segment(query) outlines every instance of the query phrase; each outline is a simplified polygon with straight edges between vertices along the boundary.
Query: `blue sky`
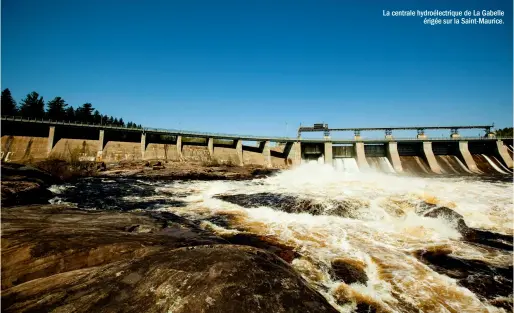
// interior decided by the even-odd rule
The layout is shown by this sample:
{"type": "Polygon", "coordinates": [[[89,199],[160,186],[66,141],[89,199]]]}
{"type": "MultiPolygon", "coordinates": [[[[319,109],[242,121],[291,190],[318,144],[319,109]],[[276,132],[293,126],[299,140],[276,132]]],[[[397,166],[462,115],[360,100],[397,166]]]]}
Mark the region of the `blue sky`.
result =
{"type": "Polygon", "coordinates": [[[294,136],[298,126],[324,122],[334,127],[363,127],[466,124],[494,124],[499,127],[512,126],[513,106],[512,51],[512,1],[441,1],[437,0],[399,1],[294,1],[248,0],[220,1],[50,0],[2,0],[2,88],[9,88],[17,102],[34,89],[47,100],[59,95],[75,107],[87,101],[104,113],[152,127],[233,133],[294,136]],[[447,9],[462,10],[500,9],[505,11],[504,25],[424,25],[419,17],[382,17],[382,10],[401,10],[447,9]]]}

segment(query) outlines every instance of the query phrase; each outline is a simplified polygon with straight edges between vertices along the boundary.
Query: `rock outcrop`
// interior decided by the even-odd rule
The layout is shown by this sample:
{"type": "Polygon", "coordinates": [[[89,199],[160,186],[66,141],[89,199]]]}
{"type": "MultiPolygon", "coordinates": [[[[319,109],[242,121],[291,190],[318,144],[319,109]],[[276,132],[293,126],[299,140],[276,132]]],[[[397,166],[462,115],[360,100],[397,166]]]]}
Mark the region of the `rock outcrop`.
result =
{"type": "Polygon", "coordinates": [[[337,312],[334,308],[302,279],[286,262],[272,252],[244,245],[235,245],[198,227],[192,222],[170,213],[122,213],[78,210],[54,205],[31,205],[2,209],[2,311],[7,312],[288,312],[337,312]]]}

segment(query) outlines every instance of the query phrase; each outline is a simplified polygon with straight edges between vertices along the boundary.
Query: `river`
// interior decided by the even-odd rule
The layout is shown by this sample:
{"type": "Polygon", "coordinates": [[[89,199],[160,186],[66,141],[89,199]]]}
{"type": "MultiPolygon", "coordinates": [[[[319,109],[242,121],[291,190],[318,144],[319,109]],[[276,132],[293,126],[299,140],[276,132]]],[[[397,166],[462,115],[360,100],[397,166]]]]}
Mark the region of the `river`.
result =
{"type": "Polygon", "coordinates": [[[222,236],[239,233],[248,233],[294,248],[297,254],[291,265],[336,308],[341,312],[363,312],[364,307],[379,312],[500,312],[512,310],[512,281],[513,189],[512,176],[496,176],[484,178],[477,176],[419,177],[373,172],[364,173],[339,171],[328,165],[316,164],[303,164],[297,168],[280,172],[270,177],[248,181],[155,181],[124,178],[86,178],[71,184],[50,187],[57,196],[50,202],[57,203],[67,202],[87,210],[105,209],[129,211],[148,210],[168,211],[190,219],[222,236]],[[457,219],[447,215],[431,215],[427,213],[443,206],[462,216],[466,225],[477,230],[474,241],[465,236],[457,219]],[[363,272],[355,280],[336,274],[337,263],[351,264],[357,272],[363,272]],[[488,244],[481,236],[494,236],[493,244],[488,244]]]}

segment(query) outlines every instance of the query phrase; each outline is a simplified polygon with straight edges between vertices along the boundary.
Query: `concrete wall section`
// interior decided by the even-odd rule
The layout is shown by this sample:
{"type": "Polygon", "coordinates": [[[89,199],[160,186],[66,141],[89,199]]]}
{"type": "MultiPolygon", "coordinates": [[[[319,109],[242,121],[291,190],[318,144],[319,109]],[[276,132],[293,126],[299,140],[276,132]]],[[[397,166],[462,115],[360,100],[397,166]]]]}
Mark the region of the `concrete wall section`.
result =
{"type": "Polygon", "coordinates": [[[76,139],[60,139],[55,145],[50,153],[50,157],[68,160],[93,161],[97,160],[98,152],[98,140],[76,139]]]}
{"type": "Polygon", "coordinates": [[[333,163],[333,159],[332,142],[325,142],[324,145],[324,163],[327,164],[332,165],[333,163]]]}
{"type": "Polygon", "coordinates": [[[179,154],[178,156],[176,145],[172,144],[162,144],[148,143],[145,153],[145,159],[150,160],[178,161],[180,161],[179,154]]]}
{"type": "Polygon", "coordinates": [[[186,145],[182,145],[182,160],[186,161],[190,161],[201,162],[208,161],[210,158],[209,152],[207,146],[186,145]]]}
{"type": "Polygon", "coordinates": [[[400,158],[398,152],[397,143],[395,142],[389,142],[386,146],[386,151],[387,157],[392,165],[395,171],[399,173],[399,172],[403,172],[403,170],[400,158]]]}
{"type": "Polygon", "coordinates": [[[369,168],[365,155],[364,147],[364,143],[362,142],[356,142],[354,145],[355,153],[355,157],[360,170],[369,168]]]}
{"type": "Polygon", "coordinates": [[[239,160],[238,155],[236,151],[236,149],[230,147],[220,146],[214,146],[213,155],[215,160],[216,160],[222,163],[229,163],[237,165],[239,165],[239,160]]]}
{"type": "Polygon", "coordinates": [[[54,146],[55,140],[55,128],[54,126],[50,126],[49,129],[49,134],[47,142],[47,155],[51,155],[50,154],[54,146]]]}
{"type": "Polygon", "coordinates": [[[243,149],[243,163],[246,164],[266,165],[264,154],[259,152],[251,150],[243,149]]]}
{"type": "Polygon", "coordinates": [[[513,168],[513,161],[509,154],[508,155],[507,149],[502,141],[498,140],[497,142],[496,140],[496,147],[497,151],[496,152],[500,157],[504,164],[505,165],[509,168],[513,168]]]}
{"type": "Polygon", "coordinates": [[[2,161],[10,162],[11,161],[24,161],[29,160],[44,159],[48,157],[48,137],[38,137],[16,136],[1,136],[1,150],[0,154],[2,161]]]}
{"type": "Polygon", "coordinates": [[[141,152],[141,143],[137,142],[126,142],[112,141],[108,141],[106,144],[102,154],[103,156],[103,160],[107,162],[130,161],[134,161],[141,160],[142,153],[141,152]]]}
{"type": "Polygon", "coordinates": [[[242,144],[242,140],[238,139],[240,140],[235,140],[235,146],[237,158],[238,165],[242,165],[244,164],[243,155],[242,144]]]}
{"type": "Polygon", "coordinates": [[[468,145],[468,141],[459,141],[458,145],[459,149],[459,155],[468,169],[472,172],[477,173],[481,172],[479,171],[475,162],[469,151],[468,145]]]}
{"type": "Polygon", "coordinates": [[[432,150],[432,143],[430,142],[425,141],[424,143],[423,141],[423,151],[424,157],[428,164],[433,173],[441,174],[442,173],[441,169],[436,160],[432,150]]]}

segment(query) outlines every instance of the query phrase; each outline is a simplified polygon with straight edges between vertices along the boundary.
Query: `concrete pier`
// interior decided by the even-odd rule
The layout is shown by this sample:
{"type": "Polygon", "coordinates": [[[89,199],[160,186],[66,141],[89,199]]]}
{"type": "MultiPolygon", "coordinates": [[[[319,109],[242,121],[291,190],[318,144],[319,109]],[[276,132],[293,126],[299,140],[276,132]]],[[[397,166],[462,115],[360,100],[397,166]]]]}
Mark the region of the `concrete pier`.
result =
{"type": "Polygon", "coordinates": [[[182,136],[178,135],[176,138],[176,143],[177,153],[180,160],[183,160],[182,147],[182,136]]]}
{"type": "Polygon", "coordinates": [[[145,159],[146,145],[146,133],[142,133],[141,136],[140,149],[141,147],[141,157],[143,161],[145,159]]]}
{"type": "Polygon", "coordinates": [[[54,126],[50,126],[49,128],[48,143],[47,149],[47,153],[49,156],[53,148],[55,139],[55,128],[54,126]]]}
{"type": "Polygon", "coordinates": [[[243,156],[243,151],[242,147],[243,147],[242,141],[241,139],[237,139],[236,138],[235,143],[236,152],[238,160],[240,166],[242,166],[244,165],[243,156]]]}
{"type": "Polygon", "coordinates": [[[423,153],[428,163],[430,168],[433,172],[438,174],[442,174],[442,171],[435,158],[432,148],[432,142],[428,142],[426,141],[422,143],[423,147],[423,153]]]}
{"type": "Polygon", "coordinates": [[[354,145],[356,160],[360,170],[369,168],[365,155],[364,147],[364,143],[362,142],[356,142],[354,145]]]}
{"type": "Polygon", "coordinates": [[[330,141],[325,141],[324,146],[324,163],[332,165],[333,163],[333,159],[332,142],[330,141]]]}
{"type": "Polygon", "coordinates": [[[507,167],[512,169],[513,167],[513,161],[508,152],[507,149],[504,144],[501,140],[497,140],[496,143],[497,154],[499,155],[503,162],[507,167]]]}
{"type": "Polygon", "coordinates": [[[468,147],[468,142],[466,141],[459,141],[458,146],[459,144],[459,152],[462,159],[467,168],[472,172],[476,173],[480,173],[480,172],[477,167],[475,162],[470,153],[468,147]]]}
{"type": "Polygon", "coordinates": [[[301,163],[301,146],[300,142],[288,142],[290,143],[286,143],[286,149],[285,147],[286,154],[285,156],[287,163],[293,166],[300,165],[301,163]]]}
{"type": "Polygon", "coordinates": [[[102,155],[105,143],[104,136],[104,130],[100,130],[99,133],[98,147],[97,156],[97,160],[100,161],[102,160],[102,155]]]}
{"type": "Polygon", "coordinates": [[[265,141],[261,143],[262,145],[262,153],[264,157],[264,161],[266,166],[269,167],[271,167],[272,163],[271,162],[270,141],[265,141]]]}
{"type": "Polygon", "coordinates": [[[386,147],[387,153],[387,157],[392,165],[395,171],[399,173],[399,172],[403,172],[403,170],[397,147],[397,142],[389,142],[386,147]]]}
{"type": "Polygon", "coordinates": [[[212,158],[214,153],[214,139],[211,137],[207,139],[207,144],[210,157],[212,158]]]}

